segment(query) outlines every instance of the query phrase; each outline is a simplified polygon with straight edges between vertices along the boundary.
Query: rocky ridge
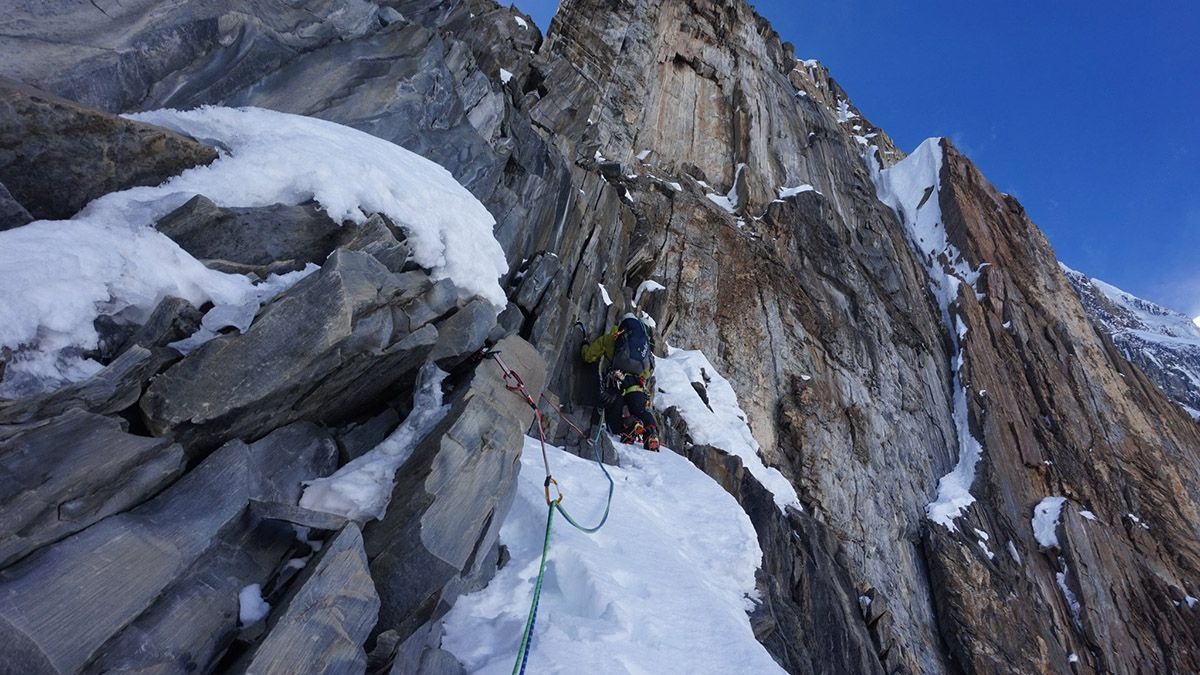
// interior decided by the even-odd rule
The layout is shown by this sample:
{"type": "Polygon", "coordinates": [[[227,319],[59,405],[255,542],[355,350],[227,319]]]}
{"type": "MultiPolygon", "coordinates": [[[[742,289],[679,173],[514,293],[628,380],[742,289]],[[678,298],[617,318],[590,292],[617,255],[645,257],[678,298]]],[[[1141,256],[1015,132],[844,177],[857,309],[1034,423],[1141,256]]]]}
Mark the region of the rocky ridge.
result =
{"type": "Polygon", "coordinates": [[[1083,303],[1088,315],[1129,361],[1137,365],[1173,400],[1179,404],[1195,418],[1200,419],[1200,327],[1186,316],[1132,295],[1096,279],[1091,279],[1079,272],[1064,267],[1064,272],[1083,303]]]}
{"type": "MultiPolygon", "coordinates": [[[[1014,199],[997,192],[949,142],[939,143],[940,167],[921,204],[935,200],[949,247],[931,263],[877,192],[877,173],[905,158],[818,63],[801,60],[746,3],[565,1],[545,40],[488,0],[462,2],[314,3],[305,11],[257,12],[241,3],[56,4],[37,15],[26,5],[3,20],[6,75],[113,112],[208,103],[256,105],[331,119],[402,144],[443,164],[491,210],[510,265],[508,309],[492,320],[406,265],[402,235],[379,219],[344,238],[305,242],[331,255],[318,272],[267,305],[245,333],[221,337],[186,357],[154,355],[169,340],[140,338],[125,361],[51,400],[10,402],[12,423],[0,428],[5,458],[38,457],[74,423],[103,428],[132,463],[152,452],[160,464],[143,476],[98,473],[88,495],[40,493],[36,502],[80,512],[72,526],[43,525],[31,542],[14,536],[2,616],[15,659],[47,670],[104,669],[153,644],[156,662],[210,669],[276,663],[300,630],[329,638],[327,672],[434,670],[449,663],[438,647],[436,619],[457,593],[483,583],[500,556],[494,543],[527,410],[503,396],[493,364],[468,358],[486,342],[516,332],[504,345],[546,386],[548,397],[586,414],[594,375],[575,364],[577,317],[594,332],[632,306],[632,289],[652,278],[669,288],[644,302],[663,343],[703,350],[733,383],[766,459],[794,482],[806,510],[781,516],[761,487],[718,449],[694,446],[676,419],[673,445],[736,496],[754,521],[764,553],[764,615],[752,617],[758,637],[789,672],[1188,672],[1200,668],[1200,638],[1189,603],[1200,577],[1196,536],[1199,429],[1092,323],[1042,235],[1014,199]],[[298,511],[292,496],[299,481],[330,472],[399,422],[418,366],[428,358],[455,372],[452,411],[398,478],[394,513],[363,528],[298,511]],[[111,538],[117,527],[186,552],[175,566],[137,582],[126,604],[90,621],[88,638],[66,646],[52,639],[75,627],[29,594],[39,579],[77,567],[82,547],[111,538]],[[218,470],[254,465],[267,473],[211,510],[215,531],[175,532],[170,521],[218,470]],[[925,517],[942,478],[958,463],[964,430],[982,446],[968,505],[948,528],[925,517]],[[238,629],[229,609],[239,582],[254,578],[277,605],[264,636],[238,629]],[[283,432],[304,434],[314,451],[308,471],[279,477],[263,466],[283,432]],[[312,546],[273,532],[283,520],[337,535],[298,578],[279,570],[312,546]],[[947,311],[963,327],[955,341],[930,290],[931,271],[959,265],[977,274],[950,299],[947,311]],[[1030,526],[1034,507],[1049,495],[1065,497],[1054,545],[1043,547],[1030,526]],[[297,627],[296,613],[310,602],[339,608],[297,627]],[[253,367],[278,348],[291,356],[265,376],[253,367]],[[222,580],[210,597],[184,592],[195,578],[222,580]],[[955,372],[965,392],[965,423],[955,418],[955,372]],[[390,584],[409,571],[418,580],[402,589],[390,584]]],[[[200,255],[212,263],[263,268],[322,255],[276,250],[236,261],[220,250],[200,255]]],[[[77,581],[80,588],[122,588],[129,580],[104,568],[77,581]]],[[[174,302],[162,311],[159,335],[186,322],[187,308],[174,302]]],[[[297,231],[327,237],[302,209],[286,216],[297,231]]],[[[265,223],[277,214],[218,214],[210,222],[265,223]]]]}

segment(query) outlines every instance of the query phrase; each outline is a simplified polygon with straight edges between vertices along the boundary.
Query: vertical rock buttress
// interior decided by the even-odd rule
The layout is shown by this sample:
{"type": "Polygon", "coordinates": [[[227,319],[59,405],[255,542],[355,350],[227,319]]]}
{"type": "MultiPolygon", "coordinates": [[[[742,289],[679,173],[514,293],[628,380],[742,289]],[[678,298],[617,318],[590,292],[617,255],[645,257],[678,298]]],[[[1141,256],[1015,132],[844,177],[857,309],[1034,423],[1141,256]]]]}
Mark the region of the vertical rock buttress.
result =
{"type": "Polygon", "coordinates": [[[926,519],[926,508],[961,454],[953,411],[955,351],[901,218],[877,198],[871,174],[904,158],[883,131],[871,125],[819,63],[801,60],[745,3],[565,1],[528,73],[540,86],[521,108],[570,163],[574,190],[559,228],[539,235],[523,258],[545,249],[562,261],[525,328],[552,364],[551,388],[565,398],[587,388],[575,366],[571,321],[581,317],[593,331],[629,307],[628,295],[606,308],[595,286],[619,292],[654,277],[670,290],[646,303],[666,344],[703,349],[734,385],[767,460],[791,477],[810,513],[836,536],[852,580],[889,609],[878,647],[897,668],[918,671],[1068,671],[1071,667],[1126,672],[1145,666],[1193,670],[1197,635],[1182,615],[1196,583],[1197,427],[1091,328],[1044,238],[1015,201],[997,191],[945,140],[938,198],[948,239],[979,274],[975,293],[960,292],[951,308],[966,330],[959,376],[968,392],[968,429],[984,448],[971,489],[975,501],[949,528],[926,519]],[[1058,547],[1041,551],[1030,524],[1035,505],[1052,494],[1067,496],[1058,547]]]}

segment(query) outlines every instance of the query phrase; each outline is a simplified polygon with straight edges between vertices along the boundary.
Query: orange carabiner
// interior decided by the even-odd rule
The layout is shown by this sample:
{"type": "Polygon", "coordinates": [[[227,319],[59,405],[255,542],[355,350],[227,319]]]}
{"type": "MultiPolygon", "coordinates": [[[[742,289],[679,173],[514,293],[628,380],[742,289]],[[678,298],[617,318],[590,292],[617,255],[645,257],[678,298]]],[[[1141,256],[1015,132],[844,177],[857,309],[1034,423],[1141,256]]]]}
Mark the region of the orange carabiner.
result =
{"type": "Polygon", "coordinates": [[[544,485],[546,503],[549,506],[560,504],[564,497],[562,492],[556,480],[549,476],[547,476],[544,485]],[[553,484],[558,495],[557,498],[552,500],[550,494],[550,485],[553,484]]]}

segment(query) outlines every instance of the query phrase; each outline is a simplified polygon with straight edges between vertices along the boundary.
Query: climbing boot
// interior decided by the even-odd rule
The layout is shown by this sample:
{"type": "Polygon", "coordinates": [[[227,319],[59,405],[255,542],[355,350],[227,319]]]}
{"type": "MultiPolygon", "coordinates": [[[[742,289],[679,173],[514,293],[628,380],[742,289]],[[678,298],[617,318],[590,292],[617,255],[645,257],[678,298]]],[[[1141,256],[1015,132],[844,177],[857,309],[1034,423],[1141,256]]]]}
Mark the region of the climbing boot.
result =
{"type": "Polygon", "coordinates": [[[659,438],[655,435],[652,434],[645,437],[644,448],[649,451],[658,452],[660,448],[659,438]]]}

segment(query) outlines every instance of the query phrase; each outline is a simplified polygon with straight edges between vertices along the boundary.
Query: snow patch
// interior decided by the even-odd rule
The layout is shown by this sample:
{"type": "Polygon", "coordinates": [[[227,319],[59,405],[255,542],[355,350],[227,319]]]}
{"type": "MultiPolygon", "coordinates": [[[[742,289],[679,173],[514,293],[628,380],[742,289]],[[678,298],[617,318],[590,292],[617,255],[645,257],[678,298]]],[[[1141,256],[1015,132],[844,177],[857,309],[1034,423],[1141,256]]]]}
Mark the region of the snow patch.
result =
{"type": "Polygon", "coordinates": [[[1146,531],[1150,529],[1148,525],[1142,521],[1139,517],[1132,513],[1128,513],[1127,516],[1131,521],[1146,531]]]}
{"type": "Polygon", "coordinates": [[[1043,549],[1059,547],[1056,531],[1065,497],[1055,496],[1047,496],[1034,508],[1034,515],[1031,521],[1034,537],[1043,549]]]}
{"type": "Polygon", "coordinates": [[[667,347],[667,357],[656,360],[655,377],[660,397],[659,409],[664,410],[674,405],[688,424],[689,431],[696,444],[708,444],[740,457],[747,470],[774,495],[775,504],[782,510],[789,506],[802,510],[794,488],[785,476],[775,468],[768,468],[759,457],[759,446],[746,422],[746,415],[738,404],[736,394],[728,381],[720,375],[702,352],[667,347]],[[694,387],[693,382],[702,385],[707,394],[707,404],[694,387]]]}
{"type": "Polygon", "coordinates": [[[985,541],[980,540],[976,542],[980,548],[989,560],[994,560],[994,553],[990,549],[985,541]]]}
{"type": "Polygon", "coordinates": [[[805,192],[816,191],[812,185],[808,184],[802,184],[794,187],[782,187],[778,188],[779,199],[785,199],[805,192]]]}
{"type": "Polygon", "coordinates": [[[1009,540],[1007,544],[1007,549],[1011,558],[1015,563],[1019,565],[1023,564],[1020,556],[1013,541],[1009,540]]]}
{"type": "Polygon", "coordinates": [[[1094,513],[1088,510],[1080,510],[1080,516],[1087,519],[1093,521],[1098,520],[1094,513]]]}
{"type": "MultiPolygon", "coordinates": [[[[746,166],[744,163],[739,163],[736,168],[733,183],[728,193],[721,195],[712,193],[706,194],[707,198],[727,212],[731,214],[735,214],[739,200],[739,196],[737,190],[737,184],[741,174],[746,166]]],[[[706,187],[709,187],[705,182],[697,181],[706,187]]]]}
{"type": "Polygon", "coordinates": [[[518,16],[513,17],[515,23],[520,27],[527,30],[529,29],[528,23],[522,17],[518,16]]]}
{"type": "Polygon", "coordinates": [[[635,307],[640,306],[640,301],[642,297],[643,293],[651,293],[659,291],[666,290],[665,286],[652,279],[648,279],[640,283],[635,293],[634,304],[635,307]]]}
{"type": "MultiPolygon", "coordinates": [[[[621,466],[608,468],[618,487],[610,517],[602,529],[588,536],[556,517],[527,672],[542,673],[723,672],[781,673],[781,669],[754,636],[746,612],[749,598],[754,598],[755,572],[762,560],[753,525],[733,498],[683,457],[666,450],[655,454],[617,443],[621,466]]],[[[455,655],[471,673],[508,675],[512,670],[539,565],[546,519],[541,452],[537,439],[526,438],[515,499],[499,533],[512,558],[483,590],[460,597],[444,619],[443,647],[455,655]]],[[[593,462],[547,446],[550,463],[566,497],[564,505],[580,522],[593,523],[603,509],[608,485],[593,462]]]]}
{"type": "Polygon", "coordinates": [[[1068,568],[1065,560],[1061,556],[1059,560],[1062,570],[1056,573],[1056,581],[1058,585],[1071,614],[1073,622],[1077,630],[1082,630],[1081,611],[1081,605],[1077,598],[1068,585],[1068,568]]]}
{"type": "Polygon", "coordinates": [[[270,604],[264,601],[262,597],[260,584],[250,584],[241,589],[239,593],[239,622],[242,627],[250,626],[259,622],[267,617],[271,608],[270,604]]]}
{"type": "Polygon", "coordinates": [[[506,84],[512,79],[513,73],[504,68],[500,68],[499,74],[502,82],[506,84]]]}
{"type": "Polygon", "coordinates": [[[606,288],[603,284],[598,284],[602,299],[606,307],[612,305],[613,303],[606,288]]]}
{"type": "Polygon", "coordinates": [[[264,281],[256,286],[245,302],[238,304],[217,305],[203,316],[199,329],[189,337],[168,344],[185,356],[203,344],[216,337],[224,329],[233,328],[241,334],[247,330],[261,307],[305,277],[320,269],[315,263],[308,263],[304,269],[286,273],[282,275],[272,274],[264,281]]]}
{"type": "Polygon", "coordinates": [[[837,102],[836,113],[838,123],[845,123],[860,116],[850,110],[849,103],[847,100],[839,98],[837,102]]]}
{"type": "Polygon", "coordinates": [[[443,405],[442,383],[448,375],[431,363],[426,363],[419,373],[411,413],[383,442],[365,454],[353,460],[330,476],[306,482],[299,505],[308,509],[336,514],[361,522],[371,519],[380,519],[384,516],[393,492],[396,472],[408,460],[418,443],[443,419],[450,407],[443,405]]]}

